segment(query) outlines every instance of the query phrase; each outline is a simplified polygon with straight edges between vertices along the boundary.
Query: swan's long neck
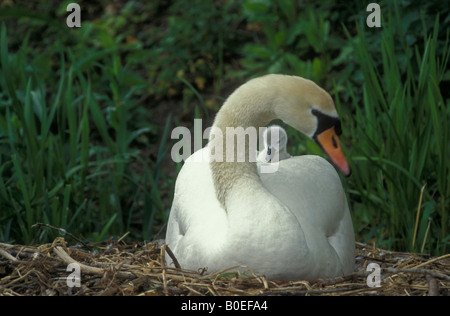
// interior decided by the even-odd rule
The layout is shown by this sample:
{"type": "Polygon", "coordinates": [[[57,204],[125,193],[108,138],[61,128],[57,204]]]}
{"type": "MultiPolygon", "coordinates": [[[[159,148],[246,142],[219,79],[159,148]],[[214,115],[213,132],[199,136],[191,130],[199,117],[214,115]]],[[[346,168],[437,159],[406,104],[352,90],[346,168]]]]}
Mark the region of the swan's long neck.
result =
{"type": "MultiPolygon", "coordinates": [[[[216,144],[212,148],[212,153],[215,157],[211,163],[212,174],[218,200],[226,210],[226,204],[227,196],[233,188],[238,187],[241,182],[245,180],[245,187],[251,190],[251,187],[263,187],[258,175],[255,160],[250,159],[249,138],[245,136],[245,161],[236,162],[239,138],[236,137],[232,140],[234,148],[233,153],[234,157],[231,163],[227,155],[227,141],[230,142],[227,138],[233,136],[233,133],[227,133],[227,127],[229,132],[238,127],[244,130],[256,128],[252,131],[258,131],[258,128],[265,126],[271,121],[276,118],[272,108],[273,101],[273,94],[260,95],[248,94],[248,91],[237,89],[226,101],[217,115],[212,129],[218,129],[223,137],[221,142],[215,143],[211,140],[210,144],[216,144]]],[[[264,89],[263,83],[256,82],[255,90],[266,91],[270,89],[264,89]]]]}
{"type": "MultiPolygon", "coordinates": [[[[299,269],[308,269],[313,261],[310,255],[304,232],[296,215],[264,186],[258,174],[256,162],[250,161],[247,154],[245,160],[241,162],[227,162],[227,142],[224,138],[228,136],[226,132],[227,128],[257,128],[265,126],[273,120],[278,118],[309,136],[316,122],[308,120],[308,102],[302,102],[302,97],[311,101],[311,95],[305,88],[310,82],[300,78],[294,79],[287,77],[275,76],[252,80],[239,88],[228,98],[217,115],[212,130],[209,144],[211,155],[210,167],[217,198],[227,213],[227,236],[224,240],[224,249],[233,249],[229,255],[237,264],[241,264],[240,258],[249,256],[259,261],[258,253],[270,253],[288,262],[301,262],[299,269]],[[302,260],[297,256],[298,252],[293,252],[279,244],[279,240],[297,240],[298,247],[303,249],[302,255],[307,255],[302,260]],[[214,135],[215,129],[222,133],[222,142],[216,142],[214,135]],[[241,243],[246,240],[258,241],[248,247],[241,243]]],[[[245,142],[245,152],[249,152],[249,142],[245,142]]],[[[236,159],[236,139],[234,139],[234,156],[236,159]]],[[[251,259],[247,264],[252,267],[251,259]]]]}
{"type": "Polygon", "coordinates": [[[226,208],[227,196],[232,188],[238,186],[242,181],[247,182],[243,187],[253,186],[257,192],[256,186],[262,187],[257,171],[255,160],[249,161],[248,156],[249,152],[254,152],[257,148],[249,148],[249,142],[245,141],[245,161],[235,159],[231,162],[227,162],[231,151],[231,156],[242,158],[243,152],[237,152],[237,138],[230,142],[227,133],[227,129],[237,128],[246,129],[250,128],[255,132],[260,127],[265,126],[273,120],[278,118],[305,134],[312,137],[317,127],[317,120],[312,114],[313,107],[319,107],[320,111],[333,117],[337,116],[333,101],[327,92],[311,81],[298,77],[279,75],[269,75],[264,77],[251,80],[237,89],[227,100],[217,114],[211,133],[215,136],[215,131],[220,131],[222,142],[217,143],[214,136],[210,137],[213,157],[211,164],[212,173],[217,196],[222,205],[226,208]],[[227,142],[234,145],[234,149],[227,148],[227,142]]]}

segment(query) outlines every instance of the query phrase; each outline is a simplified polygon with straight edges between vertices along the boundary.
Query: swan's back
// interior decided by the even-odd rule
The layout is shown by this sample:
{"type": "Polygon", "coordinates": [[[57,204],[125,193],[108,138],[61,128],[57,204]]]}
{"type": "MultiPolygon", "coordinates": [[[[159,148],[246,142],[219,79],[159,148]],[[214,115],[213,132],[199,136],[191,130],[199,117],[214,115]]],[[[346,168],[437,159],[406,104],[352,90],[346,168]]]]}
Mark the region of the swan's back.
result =
{"type": "MultiPolygon", "coordinates": [[[[298,256],[303,262],[288,262],[285,267],[279,265],[280,258],[257,257],[236,259],[229,251],[238,253],[239,249],[226,247],[229,236],[229,220],[226,212],[216,198],[209,163],[192,162],[207,150],[207,147],[197,152],[188,160],[179,173],[175,189],[175,194],[167,230],[166,241],[178,259],[182,258],[181,267],[193,270],[206,267],[210,273],[239,264],[247,266],[249,261],[264,262],[264,271],[254,270],[271,278],[314,279],[320,277],[331,277],[353,272],[354,262],[354,240],[353,229],[345,196],[339,177],[333,167],[323,158],[316,156],[304,156],[292,157],[279,162],[275,173],[260,173],[262,182],[269,192],[281,202],[296,217],[302,228],[309,250],[307,254],[302,245],[296,246],[294,235],[290,245],[285,236],[282,240],[274,240],[285,247],[290,248],[292,253],[299,251],[298,256]]],[[[256,245],[252,240],[242,241],[249,254],[256,245]]],[[[273,227],[272,237],[276,239],[286,227],[273,227]]],[[[257,227],[255,223],[255,230],[268,228],[257,227]]]]}
{"type": "MultiPolygon", "coordinates": [[[[317,249],[335,251],[339,258],[343,268],[343,273],[353,272],[354,262],[354,236],[353,227],[344,191],[339,177],[333,166],[324,159],[318,156],[307,155],[303,156],[296,156],[280,161],[276,173],[260,173],[261,180],[266,188],[285,205],[298,219],[302,226],[306,238],[309,242],[310,249],[317,249]],[[314,242],[315,246],[310,244],[314,242]]],[[[324,252],[318,255],[323,255],[323,260],[331,255],[324,252]]]]}

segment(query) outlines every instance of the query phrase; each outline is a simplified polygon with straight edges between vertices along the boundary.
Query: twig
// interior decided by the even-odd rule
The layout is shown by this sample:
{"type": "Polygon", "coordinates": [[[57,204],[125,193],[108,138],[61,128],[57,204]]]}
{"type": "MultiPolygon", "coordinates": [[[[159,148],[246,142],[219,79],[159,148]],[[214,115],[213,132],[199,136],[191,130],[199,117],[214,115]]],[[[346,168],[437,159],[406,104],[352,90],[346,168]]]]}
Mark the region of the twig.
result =
{"type": "Polygon", "coordinates": [[[79,242],[86,248],[91,251],[91,248],[84,242],[83,241],[64,229],[53,226],[49,224],[43,223],[37,223],[33,225],[32,224],[32,228],[37,227],[35,226],[44,227],[42,226],[47,227],[58,231],[60,234],[67,235],[75,240],[79,242]]]}
{"type": "Polygon", "coordinates": [[[171,250],[168,245],[164,245],[165,247],[165,249],[173,261],[174,264],[177,269],[181,269],[181,267],[178,261],[175,256],[171,250]]]}
{"type": "Polygon", "coordinates": [[[12,281],[5,285],[2,285],[2,287],[6,289],[11,287],[11,285],[12,285],[23,280],[28,278],[28,276],[32,273],[36,273],[36,270],[34,269],[32,269],[28,271],[23,275],[16,279],[13,279],[12,281]]]}
{"type": "Polygon", "coordinates": [[[424,266],[431,263],[447,258],[450,258],[450,254],[445,254],[445,255],[431,259],[414,267],[415,268],[423,267],[424,266]]]}
{"type": "Polygon", "coordinates": [[[439,296],[439,285],[436,279],[430,275],[428,274],[427,273],[426,278],[428,282],[429,291],[428,292],[428,296],[439,296]]]}
{"type": "Polygon", "coordinates": [[[168,296],[167,282],[165,264],[165,254],[167,246],[168,245],[163,244],[160,251],[161,261],[162,271],[163,287],[163,291],[166,296],[168,296]]]}
{"type": "Polygon", "coordinates": [[[413,237],[412,246],[414,249],[417,234],[419,218],[421,205],[422,204],[422,200],[423,194],[426,184],[421,188],[421,190],[419,198],[418,208],[417,210],[415,226],[414,233],[413,237]]]}
{"type": "Polygon", "coordinates": [[[1,255],[7,259],[13,262],[18,262],[19,260],[10,254],[5,250],[1,248],[0,249],[0,255],[1,255]]]}
{"type": "Polygon", "coordinates": [[[20,246],[3,243],[0,242],[0,247],[2,247],[14,253],[15,252],[19,252],[19,254],[21,254],[20,252],[29,252],[33,254],[37,252],[39,252],[40,251],[36,249],[31,247],[20,246]],[[20,247],[20,250],[14,249],[17,248],[20,247]]]}
{"type": "Polygon", "coordinates": [[[345,275],[334,278],[328,279],[317,279],[319,280],[312,282],[315,283],[320,283],[326,285],[335,285],[339,283],[356,279],[362,276],[366,276],[370,274],[370,272],[365,270],[361,270],[345,275]]]}
{"type": "MultiPolygon", "coordinates": [[[[58,257],[68,264],[75,263],[79,265],[82,272],[87,274],[98,275],[103,275],[106,271],[102,269],[86,265],[79,262],[75,260],[67,254],[61,246],[56,246],[53,250],[58,257]]],[[[117,277],[123,279],[133,279],[137,277],[134,273],[122,271],[118,271],[115,275],[117,277]]]]}
{"type": "Polygon", "coordinates": [[[270,291],[266,291],[260,294],[255,295],[257,296],[289,296],[312,295],[316,295],[334,293],[338,293],[359,290],[374,290],[365,286],[356,286],[352,288],[337,288],[329,289],[317,290],[287,291],[280,291],[274,290],[270,291]]]}
{"type": "Polygon", "coordinates": [[[121,241],[128,235],[131,233],[129,231],[126,233],[121,237],[117,240],[117,244],[121,243],[119,242],[121,241]]]}
{"type": "Polygon", "coordinates": [[[428,220],[428,222],[425,234],[422,245],[421,249],[421,253],[423,253],[425,245],[428,235],[431,224],[431,217],[429,217],[428,220]]]}
{"type": "Polygon", "coordinates": [[[382,270],[385,272],[397,274],[400,273],[409,273],[418,274],[429,275],[435,278],[442,279],[448,281],[450,281],[450,276],[445,275],[434,271],[433,270],[421,269],[414,268],[402,269],[398,269],[389,267],[382,270]]]}
{"type": "Polygon", "coordinates": [[[102,269],[94,267],[89,266],[81,263],[75,260],[67,254],[61,246],[56,246],[53,250],[56,255],[66,263],[69,264],[75,263],[79,265],[82,272],[84,273],[96,275],[103,275],[105,271],[102,269]]]}

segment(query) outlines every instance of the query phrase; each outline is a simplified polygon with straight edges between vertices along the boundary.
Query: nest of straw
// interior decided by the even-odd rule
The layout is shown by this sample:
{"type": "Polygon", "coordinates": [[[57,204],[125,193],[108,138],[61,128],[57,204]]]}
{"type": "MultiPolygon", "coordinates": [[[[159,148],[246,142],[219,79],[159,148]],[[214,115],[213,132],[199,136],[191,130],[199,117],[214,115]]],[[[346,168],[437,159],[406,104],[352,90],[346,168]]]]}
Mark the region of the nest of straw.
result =
{"type": "Polygon", "coordinates": [[[0,243],[0,294],[5,296],[34,295],[52,296],[59,295],[137,295],[148,296],[163,295],[204,296],[257,295],[391,295],[399,296],[450,295],[450,254],[435,258],[410,253],[392,252],[357,243],[356,271],[352,274],[334,279],[312,281],[292,280],[288,281],[269,280],[250,271],[245,273],[235,272],[232,268],[211,274],[205,270],[197,271],[189,271],[178,268],[167,267],[164,263],[166,246],[156,242],[141,244],[136,243],[130,244],[120,240],[74,247],[69,247],[61,236],[52,243],[35,246],[12,245],[0,243]],[[381,268],[380,287],[369,287],[367,282],[370,272],[365,269],[369,263],[377,263],[381,268]],[[72,270],[67,271],[67,266],[72,263],[79,264],[81,281],[79,286],[69,287],[67,281],[72,270]]]}

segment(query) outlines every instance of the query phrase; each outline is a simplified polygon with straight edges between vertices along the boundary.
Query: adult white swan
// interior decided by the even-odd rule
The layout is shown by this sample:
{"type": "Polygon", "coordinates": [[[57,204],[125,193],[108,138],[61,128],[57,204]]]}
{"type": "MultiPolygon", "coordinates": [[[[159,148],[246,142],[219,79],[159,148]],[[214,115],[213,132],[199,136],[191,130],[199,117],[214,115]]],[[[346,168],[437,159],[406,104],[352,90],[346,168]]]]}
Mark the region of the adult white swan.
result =
{"type": "MultiPolygon", "coordinates": [[[[306,279],[329,278],[352,272],[354,268],[354,233],[346,198],[339,177],[332,165],[319,156],[298,156],[280,161],[276,173],[259,173],[256,162],[225,162],[227,145],[225,140],[218,147],[216,137],[211,136],[209,145],[196,152],[186,160],[177,178],[173,203],[167,229],[166,242],[183,268],[194,270],[206,267],[211,272],[238,265],[246,266],[270,279],[306,279]]],[[[263,127],[278,118],[315,140],[329,156],[331,160],[344,175],[350,175],[350,169],[341,149],[338,136],[341,132],[340,123],[333,101],[328,93],[311,81],[296,76],[269,75],[248,81],[230,95],[216,116],[213,127],[226,134],[226,127],[263,127]]]]}

